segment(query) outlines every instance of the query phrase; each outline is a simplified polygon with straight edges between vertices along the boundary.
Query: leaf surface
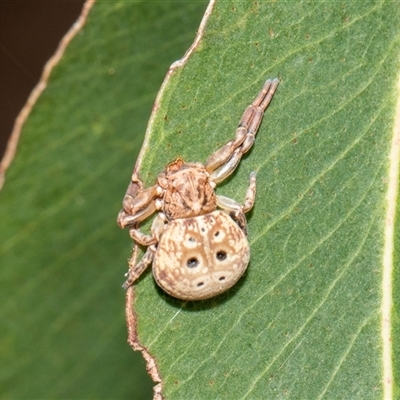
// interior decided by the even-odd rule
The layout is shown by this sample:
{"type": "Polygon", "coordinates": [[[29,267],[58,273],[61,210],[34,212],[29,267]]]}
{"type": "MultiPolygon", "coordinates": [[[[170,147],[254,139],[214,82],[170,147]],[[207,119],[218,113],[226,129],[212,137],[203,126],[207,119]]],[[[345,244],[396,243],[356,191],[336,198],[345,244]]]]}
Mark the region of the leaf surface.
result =
{"type": "MultiPolygon", "coordinates": [[[[281,82],[259,132],[253,149],[243,160],[234,175],[218,188],[218,192],[240,201],[244,198],[250,171],[257,170],[257,202],[248,219],[252,258],[246,275],[231,291],[204,302],[184,302],[170,298],[157,288],[149,271],[137,284],[137,304],[139,340],[155,358],[164,382],[164,394],[167,399],[200,399],[331,398],[376,399],[389,395],[392,382],[383,386],[390,377],[384,367],[382,325],[383,305],[383,276],[389,274],[383,262],[386,247],[385,228],[389,179],[390,153],[395,124],[398,80],[399,12],[395,2],[259,2],[217,1],[200,42],[184,67],[175,71],[167,82],[150,125],[139,171],[146,185],[153,184],[157,173],[169,162],[178,156],[188,161],[205,161],[209,155],[233,136],[241,114],[260,89],[266,78],[280,77],[281,82]]],[[[394,359],[394,371],[398,374],[398,361],[394,359]]],[[[399,298],[395,287],[395,300],[399,298]]]]}

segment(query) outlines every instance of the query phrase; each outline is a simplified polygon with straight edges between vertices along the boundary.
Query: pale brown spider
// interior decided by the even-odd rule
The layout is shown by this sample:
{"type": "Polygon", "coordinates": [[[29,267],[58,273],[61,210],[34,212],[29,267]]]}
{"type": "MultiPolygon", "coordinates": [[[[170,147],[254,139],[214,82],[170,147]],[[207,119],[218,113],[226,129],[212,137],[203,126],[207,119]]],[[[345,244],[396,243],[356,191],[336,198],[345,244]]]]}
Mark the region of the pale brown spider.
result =
{"type": "Polygon", "coordinates": [[[159,174],[155,185],[145,189],[135,171],[123,201],[123,208],[119,213],[117,221],[121,228],[128,226],[130,235],[136,243],[148,247],[140,263],[136,264],[133,256],[129,262],[129,269],[126,282],[122,285],[125,289],[132,285],[149,265],[153,262],[153,275],[159,286],[172,296],[186,300],[202,300],[218,295],[233,286],[246,270],[250,256],[245,213],[252,208],[255,200],[256,182],[256,172],[250,173],[250,181],[244,203],[240,204],[230,198],[215,194],[216,185],[231,175],[238,165],[242,157],[252,146],[265,111],[271,100],[279,83],[278,79],[265,81],[264,86],[251,105],[247,107],[239,123],[234,140],[230,141],[213,153],[204,165],[200,163],[187,163],[180,159],[173,161],[159,174]],[[151,235],[139,231],[139,223],[158,211],[151,227],[151,235]]]}

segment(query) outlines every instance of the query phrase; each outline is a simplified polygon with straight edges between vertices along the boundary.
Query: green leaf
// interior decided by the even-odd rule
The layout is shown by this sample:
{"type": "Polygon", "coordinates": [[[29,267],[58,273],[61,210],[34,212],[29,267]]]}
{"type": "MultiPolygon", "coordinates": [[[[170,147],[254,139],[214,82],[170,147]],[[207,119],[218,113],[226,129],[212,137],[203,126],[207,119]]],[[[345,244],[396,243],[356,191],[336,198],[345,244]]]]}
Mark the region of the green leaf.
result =
{"type": "MultiPolygon", "coordinates": [[[[139,340],[158,363],[165,399],[390,398],[388,363],[393,360],[394,397],[398,395],[399,357],[399,284],[398,261],[392,278],[389,263],[383,261],[392,238],[385,230],[390,202],[386,199],[393,184],[393,141],[396,115],[400,13],[395,2],[247,2],[223,0],[216,2],[201,39],[183,68],[176,69],[165,85],[150,123],[139,172],[146,185],[153,185],[157,173],[178,156],[190,161],[204,162],[213,151],[233,137],[239,117],[269,76],[282,79],[253,147],[233,176],[218,187],[218,192],[242,202],[251,170],[257,170],[257,202],[248,219],[252,258],[245,277],[227,293],[204,302],[184,302],[170,298],[155,285],[149,269],[135,285],[139,340]],[[393,285],[393,355],[382,330],[383,316],[390,316],[391,293],[382,281],[393,285]]],[[[3,398],[131,398],[143,378],[133,369],[133,355],[126,346],[123,316],[123,294],[119,289],[131,244],[127,232],[118,232],[115,221],[155,93],[169,64],[189,47],[205,3],[117,2],[96,3],[81,34],[73,40],[25,126],[17,154],[1,193],[0,228],[2,324],[0,361],[4,368],[0,384],[3,398]]]]}
{"type": "Polygon", "coordinates": [[[141,354],[133,352],[127,344],[124,316],[124,292],[121,288],[131,245],[129,236],[117,227],[116,218],[135,158],[139,150],[153,101],[167,69],[172,62],[183,55],[192,42],[206,3],[136,2],[99,2],[94,5],[82,30],[77,34],[52,72],[46,89],[40,97],[23,129],[16,156],[7,172],[6,180],[0,195],[0,245],[1,273],[0,300],[1,304],[0,355],[0,397],[12,399],[41,399],[60,398],[79,399],[122,398],[147,399],[151,397],[152,383],[147,375],[141,354]]]}
{"type": "MultiPolygon", "coordinates": [[[[400,15],[397,3],[385,1],[363,2],[259,2],[217,1],[200,42],[184,67],[174,71],[164,87],[151,121],[139,171],[146,185],[153,185],[157,172],[178,155],[188,161],[205,161],[209,155],[233,136],[240,116],[267,78],[280,77],[281,83],[258,134],[253,150],[246,156],[235,173],[217,192],[241,201],[244,197],[250,171],[258,170],[257,203],[249,218],[249,234],[252,256],[247,274],[232,290],[216,298],[201,302],[184,302],[173,299],[157,288],[149,271],[136,285],[139,340],[156,360],[163,383],[163,393],[167,399],[201,399],[338,398],[365,399],[390,398],[393,383],[392,360],[394,365],[394,379],[398,376],[399,360],[392,357],[389,334],[382,329],[390,323],[392,294],[389,287],[392,282],[390,245],[394,238],[385,230],[389,207],[387,196],[399,177],[390,177],[389,168],[398,164],[398,157],[390,157],[396,114],[400,15]]],[[[399,296],[395,288],[395,309],[397,313],[399,296]]],[[[392,341],[398,347],[398,326],[392,341]]]]}

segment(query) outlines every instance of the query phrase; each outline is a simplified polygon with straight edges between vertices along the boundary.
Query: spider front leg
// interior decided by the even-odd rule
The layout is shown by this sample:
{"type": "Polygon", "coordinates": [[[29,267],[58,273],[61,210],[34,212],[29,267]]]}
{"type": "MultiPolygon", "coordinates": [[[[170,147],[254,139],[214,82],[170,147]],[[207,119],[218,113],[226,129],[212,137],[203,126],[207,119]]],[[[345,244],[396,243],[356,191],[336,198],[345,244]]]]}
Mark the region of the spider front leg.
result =
{"type": "Polygon", "coordinates": [[[163,189],[158,184],[143,190],[143,184],[134,171],[131,181],[128,187],[123,200],[123,209],[121,209],[118,215],[117,220],[118,225],[122,228],[129,226],[133,226],[149,217],[152,214],[158,209],[156,199],[162,195],[163,189]]]}
{"type": "Polygon", "coordinates": [[[210,156],[205,165],[206,170],[211,174],[211,179],[217,183],[221,182],[229,176],[236,168],[239,163],[241,158],[253,145],[255,137],[260,125],[265,111],[271,101],[279,83],[279,79],[270,80],[269,78],[265,83],[263,88],[257,96],[251,105],[247,107],[239,123],[234,140],[229,142],[210,156]]]}

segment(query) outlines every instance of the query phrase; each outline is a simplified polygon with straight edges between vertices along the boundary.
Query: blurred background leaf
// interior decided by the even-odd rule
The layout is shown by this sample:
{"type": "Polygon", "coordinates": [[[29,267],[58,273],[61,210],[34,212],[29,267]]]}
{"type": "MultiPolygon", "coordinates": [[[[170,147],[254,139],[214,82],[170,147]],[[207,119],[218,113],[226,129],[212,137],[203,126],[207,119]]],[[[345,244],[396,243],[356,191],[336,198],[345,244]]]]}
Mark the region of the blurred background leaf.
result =
{"type": "Polygon", "coordinates": [[[17,155],[7,173],[6,182],[0,194],[0,229],[1,277],[0,292],[2,328],[0,332],[0,397],[5,398],[123,398],[150,399],[152,383],[147,376],[141,354],[132,352],[127,344],[124,316],[124,293],[121,287],[131,242],[127,234],[119,230],[115,221],[143,136],[156,93],[170,64],[182,56],[192,42],[207,2],[128,2],[116,1],[95,4],[83,29],[70,44],[62,60],[52,73],[48,87],[40,98],[24,127],[17,155]]]}

